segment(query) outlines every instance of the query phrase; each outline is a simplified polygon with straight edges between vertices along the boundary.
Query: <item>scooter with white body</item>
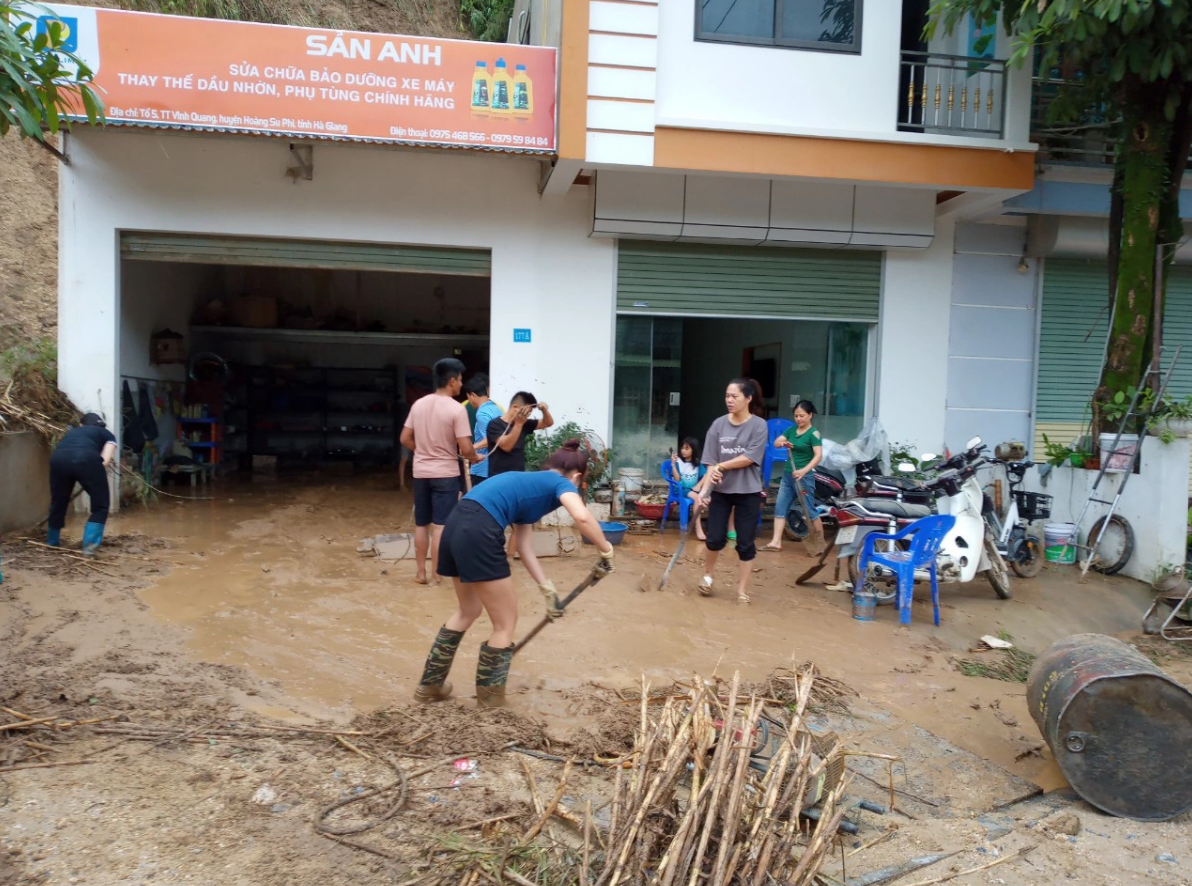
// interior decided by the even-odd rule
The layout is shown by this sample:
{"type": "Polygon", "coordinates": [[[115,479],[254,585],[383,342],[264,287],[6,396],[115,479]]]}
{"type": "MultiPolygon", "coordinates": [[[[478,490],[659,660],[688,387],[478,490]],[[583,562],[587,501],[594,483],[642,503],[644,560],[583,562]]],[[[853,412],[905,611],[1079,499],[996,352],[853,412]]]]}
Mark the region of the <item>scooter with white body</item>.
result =
{"type": "MultiPolygon", "coordinates": [[[[941,583],[963,583],[971,581],[979,574],[985,574],[1000,599],[1010,599],[1009,571],[983,515],[984,493],[977,479],[977,470],[985,461],[981,454],[984,448],[979,437],[967,443],[965,452],[932,467],[940,472],[922,485],[935,496],[938,513],[953,515],[956,524],[942,541],[936,560],[937,580],[941,583]]],[[[892,602],[896,595],[895,580],[891,571],[875,565],[871,567],[867,582],[878,597],[878,603],[892,602]]],[[[859,531],[843,545],[839,557],[850,557],[850,575],[855,579],[855,564],[865,536],[874,530],[871,524],[859,531]]],[[[841,502],[845,506],[853,505],[870,517],[882,516],[882,511],[867,513],[874,501],[862,499],[857,502],[841,502]]],[[[888,533],[893,534],[899,526],[895,515],[887,514],[890,522],[888,533]]],[[[929,576],[925,569],[916,572],[915,581],[929,581],[929,576]]],[[[924,461],[931,461],[935,456],[924,456],[924,461]]]]}

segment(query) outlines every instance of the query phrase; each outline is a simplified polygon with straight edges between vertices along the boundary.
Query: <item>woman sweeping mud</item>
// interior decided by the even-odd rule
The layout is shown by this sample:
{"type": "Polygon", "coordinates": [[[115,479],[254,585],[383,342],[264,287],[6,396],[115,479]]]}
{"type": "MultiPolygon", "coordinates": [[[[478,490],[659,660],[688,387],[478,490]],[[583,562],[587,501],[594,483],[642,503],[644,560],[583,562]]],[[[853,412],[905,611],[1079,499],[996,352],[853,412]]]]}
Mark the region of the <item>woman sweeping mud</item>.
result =
{"type": "Polygon", "coordinates": [[[736,549],[739,561],[737,601],[749,604],[748,587],[752,561],[756,555],[755,537],[762,503],[761,496],[762,486],[760,466],[764,458],[768,438],[767,421],[752,412],[752,404],[759,391],[748,379],[736,378],[729,382],[725,395],[727,414],[715,420],[708,430],[703,451],[703,463],[710,467],[703,483],[712,485],[711,499],[708,507],[705,573],[696,588],[701,595],[711,596],[713,592],[713,572],[720,552],[727,544],[730,515],[736,528],[736,549]]]}
{"type": "Polygon", "coordinates": [[[554,585],[545,575],[532,549],[532,528],[539,519],[561,506],[566,509],[583,537],[595,544],[609,572],[615,552],[579,495],[576,484],[587,467],[587,456],[579,450],[580,442],[573,439],[550,456],[539,473],[509,472],[492,477],[465,496],[447,519],[439,551],[438,574],[452,578],[460,606],[439,631],[428,656],[415,697],[420,702],[442,701],[451,695],[451,686],[446,680],[463,635],[483,611],[489,615],[493,630],[489,640],[482,644],[476,675],[477,701],[486,707],[504,704],[507,677],[514,650],[513,636],[517,625],[517,599],[505,550],[505,528],[513,525],[523,563],[546,599],[548,618],[563,614],[554,585]]]}

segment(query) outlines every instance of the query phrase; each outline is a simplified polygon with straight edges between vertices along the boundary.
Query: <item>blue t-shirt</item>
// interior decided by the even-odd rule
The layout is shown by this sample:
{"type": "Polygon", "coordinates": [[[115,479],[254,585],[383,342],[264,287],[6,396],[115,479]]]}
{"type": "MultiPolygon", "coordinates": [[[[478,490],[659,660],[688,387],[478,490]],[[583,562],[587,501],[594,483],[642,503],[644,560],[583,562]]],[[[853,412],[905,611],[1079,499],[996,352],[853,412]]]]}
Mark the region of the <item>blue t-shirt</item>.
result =
{"type": "MultiPolygon", "coordinates": [[[[489,424],[493,419],[500,418],[504,412],[492,400],[488,400],[477,409],[474,428],[473,441],[478,453],[488,452],[487,433],[489,424]]],[[[487,458],[471,467],[471,476],[476,477],[487,478],[489,474],[489,463],[487,458]]]]}
{"type": "Polygon", "coordinates": [[[477,502],[503,527],[515,524],[533,524],[560,506],[559,497],[566,493],[578,493],[577,489],[570,481],[550,469],[536,472],[507,472],[490,478],[467,494],[463,499],[477,502]]]}

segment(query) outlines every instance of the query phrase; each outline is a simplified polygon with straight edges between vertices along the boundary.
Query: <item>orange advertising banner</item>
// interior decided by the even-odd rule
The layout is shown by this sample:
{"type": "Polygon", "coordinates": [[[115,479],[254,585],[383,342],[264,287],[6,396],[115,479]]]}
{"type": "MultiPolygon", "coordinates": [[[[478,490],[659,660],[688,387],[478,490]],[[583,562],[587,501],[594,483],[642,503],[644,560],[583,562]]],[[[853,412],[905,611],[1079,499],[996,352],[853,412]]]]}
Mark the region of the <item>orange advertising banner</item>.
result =
{"type": "Polygon", "coordinates": [[[63,22],[68,47],[92,68],[110,123],[391,143],[468,147],[551,154],[556,148],[556,53],[555,48],[338,31],[151,14],[50,4],[38,21],[39,32],[50,19],[63,22]]]}

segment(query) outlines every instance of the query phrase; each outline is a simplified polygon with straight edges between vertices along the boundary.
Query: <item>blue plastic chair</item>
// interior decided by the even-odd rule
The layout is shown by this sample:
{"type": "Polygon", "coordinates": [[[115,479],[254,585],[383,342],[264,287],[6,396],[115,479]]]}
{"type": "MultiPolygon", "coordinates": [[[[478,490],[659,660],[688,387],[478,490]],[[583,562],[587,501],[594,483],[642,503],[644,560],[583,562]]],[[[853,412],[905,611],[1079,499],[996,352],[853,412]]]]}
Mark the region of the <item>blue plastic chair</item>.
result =
{"type": "MultiPolygon", "coordinates": [[[[787,462],[789,458],[789,450],[785,448],[779,448],[774,445],[775,440],[789,429],[794,426],[794,422],[784,419],[767,419],[768,433],[767,445],[762,465],[762,487],[768,496],[770,492],[770,479],[774,465],[787,462]]],[[[759,510],[758,526],[762,525],[762,515],[759,510]]]]}
{"type": "MultiPolygon", "coordinates": [[[[671,461],[668,459],[661,462],[660,467],[660,474],[668,482],[668,497],[664,508],[660,526],[660,533],[664,531],[667,519],[673,504],[677,504],[679,509],[680,531],[686,533],[692,501],[688,497],[680,481],[673,474],[671,461]]],[[[701,476],[703,470],[701,465],[701,476]]]]}
{"type": "Polygon", "coordinates": [[[853,593],[859,593],[863,587],[869,565],[876,564],[892,569],[897,578],[897,599],[901,624],[910,624],[915,570],[927,567],[930,578],[935,625],[940,626],[940,615],[936,561],[939,548],[944,538],[956,523],[953,515],[932,515],[920,519],[894,534],[872,533],[865,537],[859,564],[859,576],[853,593]],[[875,543],[880,540],[895,542],[911,538],[908,550],[875,551],[875,543]]]}

